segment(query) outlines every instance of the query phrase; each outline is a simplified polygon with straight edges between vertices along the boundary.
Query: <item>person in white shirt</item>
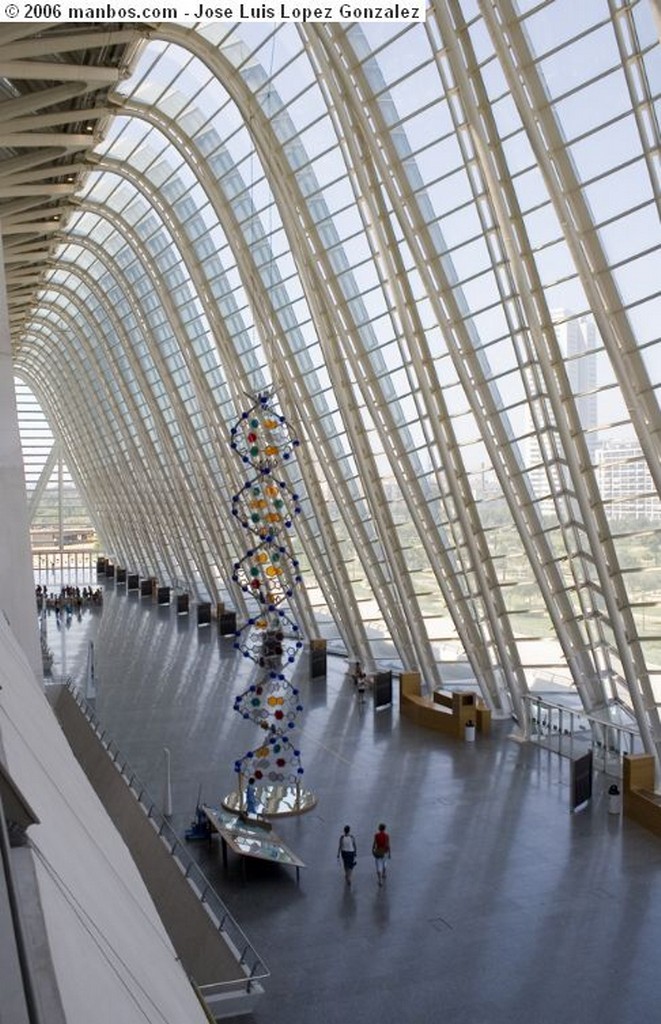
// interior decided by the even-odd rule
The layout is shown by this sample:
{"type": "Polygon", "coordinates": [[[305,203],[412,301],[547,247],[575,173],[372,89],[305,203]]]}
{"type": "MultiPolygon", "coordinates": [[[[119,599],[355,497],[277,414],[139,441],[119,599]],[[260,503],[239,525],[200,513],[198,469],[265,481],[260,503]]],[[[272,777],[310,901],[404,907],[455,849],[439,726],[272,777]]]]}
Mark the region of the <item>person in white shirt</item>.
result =
{"type": "Polygon", "coordinates": [[[351,887],[351,876],[356,862],[357,850],[355,838],[352,833],[349,825],[345,825],[339,840],[337,857],[338,861],[342,858],[344,868],[346,884],[351,887]]]}

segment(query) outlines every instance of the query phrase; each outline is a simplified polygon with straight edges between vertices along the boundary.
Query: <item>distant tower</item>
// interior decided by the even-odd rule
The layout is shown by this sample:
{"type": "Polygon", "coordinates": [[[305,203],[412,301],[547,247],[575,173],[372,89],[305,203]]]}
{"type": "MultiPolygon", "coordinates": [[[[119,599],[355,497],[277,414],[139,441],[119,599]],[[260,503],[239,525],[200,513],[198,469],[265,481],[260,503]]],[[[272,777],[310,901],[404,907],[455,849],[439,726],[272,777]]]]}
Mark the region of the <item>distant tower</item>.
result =
{"type": "Polygon", "coordinates": [[[594,462],[594,454],[598,446],[597,425],[597,379],[596,330],[594,322],[591,317],[569,320],[570,313],[564,311],[553,315],[557,337],[566,363],[567,372],[572,391],[576,398],[576,404],[582,427],[586,434],[586,443],[594,462]]]}
{"type": "MultiPolygon", "coordinates": [[[[600,444],[596,428],[598,421],[597,398],[597,384],[596,327],[591,317],[575,318],[568,310],[553,310],[552,315],[556,335],[565,364],[568,378],[593,464],[600,444]]],[[[533,421],[529,412],[528,417],[528,428],[531,435],[527,443],[526,462],[535,496],[540,497],[551,492],[546,469],[543,465],[539,439],[533,432],[533,421]]],[[[551,506],[545,504],[544,511],[551,511],[551,506]]]]}
{"type": "Polygon", "coordinates": [[[628,441],[616,442],[611,441],[608,445],[601,447],[597,453],[597,480],[607,516],[612,520],[636,519],[658,522],[661,517],[661,506],[654,482],[641,447],[637,441],[628,441]]]}

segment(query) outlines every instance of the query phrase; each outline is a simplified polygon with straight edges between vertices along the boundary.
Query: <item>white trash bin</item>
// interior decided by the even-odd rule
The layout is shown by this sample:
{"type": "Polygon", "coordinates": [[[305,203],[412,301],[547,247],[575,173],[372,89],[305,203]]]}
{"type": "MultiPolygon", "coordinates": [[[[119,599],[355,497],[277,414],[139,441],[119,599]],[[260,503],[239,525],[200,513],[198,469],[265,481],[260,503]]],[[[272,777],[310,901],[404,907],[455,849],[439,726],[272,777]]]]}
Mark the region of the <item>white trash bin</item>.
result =
{"type": "Polygon", "coordinates": [[[608,794],[608,812],[612,814],[620,814],[622,807],[622,797],[619,789],[617,785],[614,784],[609,787],[608,794]]]}
{"type": "Polygon", "coordinates": [[[472,721],[468,721],[465,725],[464,734],[464,738],[466,742],[475,742],[475,725],[472,721]]]}

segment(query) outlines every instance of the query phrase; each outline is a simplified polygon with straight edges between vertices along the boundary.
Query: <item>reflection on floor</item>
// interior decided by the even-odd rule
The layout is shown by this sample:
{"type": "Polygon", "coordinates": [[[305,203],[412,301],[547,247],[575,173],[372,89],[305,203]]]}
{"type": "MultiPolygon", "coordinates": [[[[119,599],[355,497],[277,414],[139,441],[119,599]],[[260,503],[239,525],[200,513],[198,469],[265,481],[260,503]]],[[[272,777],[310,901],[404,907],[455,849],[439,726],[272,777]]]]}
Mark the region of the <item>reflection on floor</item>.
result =
{"type": "MultiPolygon", "coordinates": [[[[559,1021],[625,1024],[657,1019],[659,996],[657,950],[661,937],[661,843],[651,835],[607,812],[607,780],[599,775],[592,805],[574,815],[569,813],[569,762],[553,753],[510,740],[510,722],[495,723],[492,735],[469,745],[446,739],[401,720],[396,707],[374,715],[370,701],[359,706],[342,661],[330,659],[327,680],[308,682],[304,660],[296,668],[305,706],[300,737],[306,784],[319,796],[316,808],[302,817],[277,820],[278,833],[305,864],[298,886],[292,872],[275,864],[248,862],[246,881],[233,853],[224,871],[217,839],[190,847],[273,973],[263,1003],[246,1024],[364,1024],[413,1024],[440,1021],[450,1024],[551,1024],[559,1021]],[[372,834],[380,820],[387,824],[394,848],[386,884],[379,889],[370,852],[372,834]],[[343,824],[350,823],[358,841],[358,862],[350,890],[335,856],[343,824]]],[[[250,678],[250,662],[234,654],[232,641],[173,613],[109,589],[102,613],[90,612],[63,631],[48,620],[48,641],[56,656],[54,675],[64,670],[83,685],[89,642],[95,641],[96,713],[158,802],[164,790],[165,747],[171,752],[173,825],[182,836],[200,799],[214,805],[234,786],[233,761],[255,742],[255,730],[232,711],[233,700],[250,678]]]]}

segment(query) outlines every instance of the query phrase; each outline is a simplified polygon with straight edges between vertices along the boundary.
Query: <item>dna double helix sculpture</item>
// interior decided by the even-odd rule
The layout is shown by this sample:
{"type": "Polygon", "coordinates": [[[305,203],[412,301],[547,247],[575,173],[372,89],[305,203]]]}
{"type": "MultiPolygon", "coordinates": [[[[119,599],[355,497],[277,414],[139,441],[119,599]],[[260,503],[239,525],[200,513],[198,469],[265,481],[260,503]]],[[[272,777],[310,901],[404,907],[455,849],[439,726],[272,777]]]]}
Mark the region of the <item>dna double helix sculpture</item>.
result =
{"type": "Polygon", "coordinates": [[[232,578],[256,605],[256,610],[235,632],[234,647],[259,667],[258,679],[234,699],[234,710],[247,720],[252,720],[262,732],[256,745],[233,763],[239,780],[238,805],[243,808],[244,779],[250,778],[261,804],[270,814],[295,813],[308,809],[310,795],[301,789],[302,766],[300,752],[293,737],[302,708],[299,689],[291,684],[286,674],[303,645],[299,627],[292,615],[290,603],[294,587],[302,582],[299,563],[292,553],[290,537],[295,518],[301,513],[299,498],[283,477],[282,469],[300,442],[291,435],[286,419],[273,410],[269,393],[255,395],[253,403],[231,430],[231,446],[247,469],[243,487],[232,499],[232,514],[252,537],[251,545],[234,565],[232,578]]]}

